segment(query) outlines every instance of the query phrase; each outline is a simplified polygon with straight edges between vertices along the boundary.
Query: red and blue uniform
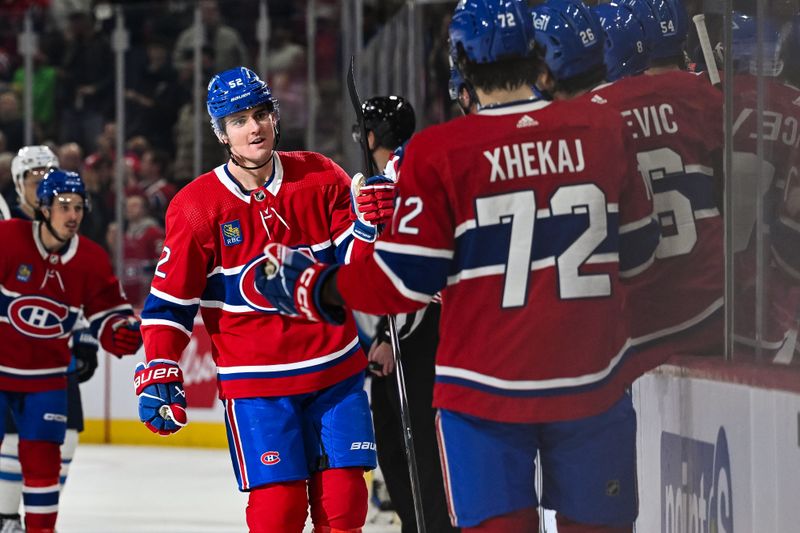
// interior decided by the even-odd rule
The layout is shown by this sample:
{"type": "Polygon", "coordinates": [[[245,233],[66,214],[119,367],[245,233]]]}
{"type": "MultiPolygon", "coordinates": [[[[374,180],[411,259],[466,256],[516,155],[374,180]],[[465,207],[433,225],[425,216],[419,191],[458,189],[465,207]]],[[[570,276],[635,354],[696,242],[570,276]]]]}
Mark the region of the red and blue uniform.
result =
{"type": "Polygon", "coordinates": [[[723,222],[718,206],[721,188],[722,126],[722,93],[709,84],[706,76],[679,71],[655,75],[643,75],[626,78],[591,91],[584,97],[604,99],[621,113],[640,172],[652,193],[655,210],[661,229],[661,237],[654,263],[647,273],[630,281],[629,303],[632,341],[637,351],[634,377],[661,363],[675,353],[720,355],[723,348],[723,222]]]}
{"type": "Polygon", "coordinates": [[[40,239],[41,223],[15,219],[0,222],[0,245],[4,251],[0,259],[0,414],[0,440],[5,436],[7,411],[11,411],[19,437],[19,455],[23,480],[22,494],[26,515],[26,529],[54,527],[59,497],[59,445],[64,441],[67,425],[67,373],[72,355],[68,345],[78,318],[82,311],[95,337],[101,339],[111,337],[103,334],[115,318],[134,314],[123,294],[105,251],[92,241],[75,235],[57,252],[48,252],[40,239]]]}
{"type": "Polygon", "coordinates": [[[280,315],[254,287],[255,271],[265,246],[272,241],[307,251],[323,262],[345,262],[372,246],[354,237],[349,176],[328,158],[312,152],[274,152],[274,172],[262,187],[252,191],[243,190],[224,164],[194,180],[175,196],[167,209],[165,245],[141,316],[146,360],[167,359],[177,362],[189,341],[193,320],[199,308],[212,342],[212,355],[216,363],[219,394],[225,405],[229,447],[240,490],[246,491],[271,484],[307,479],[324,470],[353,467],[375,468],[376,458],[369,408],[363,385],[366,357],[360,346],[354,319],[348,315],[344,328],[280,315]]]}
{"type": "Polygon", "coordinates": [[[250,259],[261,255],[265,245],[272,241],[307,250],[322,262],[345,262],[355,248],[368,246],[353,237],[348,176],[328,158],[309,152],[276,152],[274,173],[261,189],[249,192],[242,190],[223,165],[195,179],[172,200],[167,211],[165,244],[142,315],[142,329],[147,360],[167,358],[177,362],[190,337],[194,316],[199,308],[213,344],[213,356],[218,367],[218,385],[221,399],[302,394],[324,388],[364,370],[367,360],[359,345],[354,322],[350,316],[344,328],[323,324],[309,324],[279,315],[253,286],[254,266],[250,259]]]}
{"type": "Polygon", "coordinates": [[[337,285],[348,307],[370,313],[404,313],[423,307],[442,288],[441,340],[437,354],[434,406],[491,420],[507,422],[534,422],[575,419],[604,411],[620,398],[626,385],[620,372],[630,360],[621,277],[634,275],[648,266],[658,240],[651,203],[630,157],[618,114],[605,105],[590,102],[533,102],[488,109],[420,132],[409,143],[398,182],[400,193],[391,229],[376,243],[374,254],[340,268],[337,285]]]}
{"type": "Polygon", "coordinates": [[[800,150],[800,90],[777,79],[763,78],[763,92],[759,95],[756,76],[739,75],[734,77],[733,167],[732,184],[737,221],[734,231],[734,276],[736,289],[733,303],[735,310],[734,338],[737,354],[751,356],[760,347],[763,356],[781,361],[791,360],[795,348],[800,306],[800,287],[793,276],[786,251],[796,251],[796,224],[786,223],[790,220],[783,213],[784,193],[797,179],[800,150]],[[758,239],[758,206],[759,191],[763,209],[762,236],[758,239]],[[757,113],[759,96],[764,99],[763,124],[759,127],[757,113]],[[763,321],[759,328],[756,309],[761,304],[763,321]],[[757,302],[758,284],[762,282],[763,302],[757,302]],[[759,273],[757,257],[762,253],[764,270],[759,273]],[[761,139],[763,160],[759,162],[757,142],[761,139]]]}

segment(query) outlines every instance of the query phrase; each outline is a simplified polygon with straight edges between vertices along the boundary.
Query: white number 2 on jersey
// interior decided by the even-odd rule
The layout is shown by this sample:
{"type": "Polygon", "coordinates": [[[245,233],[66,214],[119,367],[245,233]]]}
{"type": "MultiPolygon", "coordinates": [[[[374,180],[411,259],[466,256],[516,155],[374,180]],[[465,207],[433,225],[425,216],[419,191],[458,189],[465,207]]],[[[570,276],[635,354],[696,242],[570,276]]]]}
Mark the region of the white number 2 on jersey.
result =
{"type": "MultiPolygon", "coordinates": [[[[593,274],[581,275],[579,269],[590,257],[607,236],[606,198],[601,189],[592,183],[560,187],[551,198],[550,209],[553,216],[566,215],[583,211],[589,214],[589,227],[554,261],[558,272],[560,298],[565,299],[609,296],[611,292],[610,279],[608,274],[593,274]]],[[[536,218],[535,191],[525,190],[476,199],[476,222],[479,227],[500,224],[511,224],[510,245],[505,267],[505,281],[503,291],[502,308],[523,307],[527,300],[528,285],[532,268],[531,260],[536,218]]]]}

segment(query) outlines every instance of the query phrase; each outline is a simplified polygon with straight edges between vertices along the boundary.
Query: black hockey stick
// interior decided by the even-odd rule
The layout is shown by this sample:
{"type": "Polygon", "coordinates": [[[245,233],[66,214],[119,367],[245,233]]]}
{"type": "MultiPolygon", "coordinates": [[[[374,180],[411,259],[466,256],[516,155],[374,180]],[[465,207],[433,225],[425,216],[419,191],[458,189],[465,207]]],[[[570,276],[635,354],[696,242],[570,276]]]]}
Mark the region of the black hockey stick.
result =
{"type": "MultiPolygon", "coordinates": [[[[398,390],[401,418],[408,465],[417,526],[417,532],[422,533],[426,532],[423,513],[421,489],[418,472],[411,427],[411,423],[404,377],[403,373],[399,340],[394,316],[387,315],[390,337],[395,364],[395,371],[398,390]]],[[[375,164],[368,146],[368,136],[364,120],[361,101],[356,88],[354,69],[354,60],[352,56],[347,77],[348,91],[357,120],[361,136],[360,144],[363,152],[364,160],[364,168],[368,176],[372,176],[376,174],[375,164]]]]}

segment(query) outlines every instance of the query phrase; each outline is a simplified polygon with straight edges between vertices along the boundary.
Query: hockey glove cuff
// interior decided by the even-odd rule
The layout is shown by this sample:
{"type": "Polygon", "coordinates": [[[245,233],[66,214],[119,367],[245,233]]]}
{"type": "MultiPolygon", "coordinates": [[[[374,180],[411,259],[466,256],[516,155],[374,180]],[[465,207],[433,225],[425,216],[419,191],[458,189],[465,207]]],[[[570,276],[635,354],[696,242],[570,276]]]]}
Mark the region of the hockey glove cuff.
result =
{"type": "Polygon", "coordinates": [[[256,270],[255,284],[257,289],[281,314],[298,317],[314,322],[324,321],[335,324],[342,324],[345,320],[344,308],[322,305],[321,292],[325,281],[339,266],[322,264],[301,252],[277,243],[270,243],[264,250],[267,260],[264,267],[256,270]]]}

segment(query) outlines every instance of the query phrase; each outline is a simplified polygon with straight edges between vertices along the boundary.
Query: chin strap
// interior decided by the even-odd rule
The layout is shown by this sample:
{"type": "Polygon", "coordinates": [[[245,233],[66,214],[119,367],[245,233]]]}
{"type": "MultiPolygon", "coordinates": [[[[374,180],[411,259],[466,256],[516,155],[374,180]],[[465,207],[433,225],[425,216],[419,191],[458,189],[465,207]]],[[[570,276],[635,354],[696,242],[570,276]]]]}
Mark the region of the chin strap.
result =
{"type": "Polygon", "coordinates": [[[249,170],[254,170],[259,169],[265,166],[271,162],[274,156],[274,148],[270,156],[263,164],[252,166],[245,166],[238,162],[236,157],[231,150],[229,143],[224,143],[227,151],[229,155],[231,161],[237,166],[244,169],[249,170]]]}
{"type": "MultiPolygon", "coordinates": [[[[42,213],[42,218],[47,229],[50,233],[59,243],[63,244],[67,243],[69,239],[64,239],[60,236],[58,234],[55,230],[51,224],[50,219],[44,216],[44,213],[42,213]]],[[[40,234],[40,239],[42,237],[40,234]]],[[[41,226],[40,231],[41,233],[41,226]]]]}

